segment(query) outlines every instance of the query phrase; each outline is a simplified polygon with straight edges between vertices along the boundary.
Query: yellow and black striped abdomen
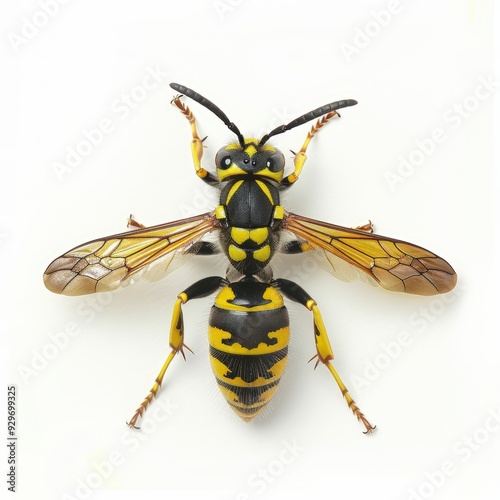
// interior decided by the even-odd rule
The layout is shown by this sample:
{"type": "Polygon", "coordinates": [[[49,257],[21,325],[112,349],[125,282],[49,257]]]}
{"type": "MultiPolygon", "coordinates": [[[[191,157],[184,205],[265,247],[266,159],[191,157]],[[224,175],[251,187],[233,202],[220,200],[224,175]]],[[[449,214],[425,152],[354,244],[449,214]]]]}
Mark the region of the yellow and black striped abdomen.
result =
{"type": "Polygon", "coordinates": [[[259,413],[275,393],[287,360],[289,337],[289,317],[281,296],[277,290],[270,285],[249,279],[227,285],[217,296],[210,315],[209,326],[210,359],[212,368],[221,391],[233,410],[244,420],[249,421],[259,413]]]}

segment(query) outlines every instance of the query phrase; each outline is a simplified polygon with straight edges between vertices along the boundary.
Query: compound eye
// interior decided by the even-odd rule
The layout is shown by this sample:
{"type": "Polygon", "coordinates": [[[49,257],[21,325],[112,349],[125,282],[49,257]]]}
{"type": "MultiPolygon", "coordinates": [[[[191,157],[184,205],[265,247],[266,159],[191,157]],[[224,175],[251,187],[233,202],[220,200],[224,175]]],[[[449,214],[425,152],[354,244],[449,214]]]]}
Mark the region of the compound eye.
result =
{"type": "Polygon", "coordinates": [[[266,162],[266,168],[270,170],[268,171],[274,172],[278,172],[283,169],[283,168],[279,161],[275,161],[277,160],[273,158],[268,158],[268,160],[266,162]]]}
{"type": "Polygon", "coordinates": [[[227,169],[231,166],[232,162],[232,160],[230,156],[226,156],[222,158],[219,168],[222,170],[226,170],[227,169]]]}

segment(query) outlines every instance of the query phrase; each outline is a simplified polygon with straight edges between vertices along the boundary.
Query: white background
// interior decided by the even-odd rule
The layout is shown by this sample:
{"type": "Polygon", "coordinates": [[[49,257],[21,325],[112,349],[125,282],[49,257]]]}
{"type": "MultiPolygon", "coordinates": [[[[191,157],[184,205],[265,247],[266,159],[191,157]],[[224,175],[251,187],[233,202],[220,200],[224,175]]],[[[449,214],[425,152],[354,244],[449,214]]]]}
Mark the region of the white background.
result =
{"type": "MultiPolygon", "coordinates": [[[[2,355],[8,359],[4,386],[17,385],[18,498],[138,498],[157,498],[162,493],[178,498],[215,498],[219,500],[289,498],[290,493],[376,499],[490,499],[499,494],[498,300],[493,291],[496,261],[493,153],[493,98],[482,82],[500,79],[493,69],[493,2],[468,0],[351,2],[215,0],[171,2],[71,1],[64,5],[47,2],[23,1],[2,10],[2,205],[0,226],[2,262],[2,355]],[[124,230],[129,212],[149,226],[212,209],[217,196],[193,175],[187,122],[170,104],[170,80],[188,85],[217,103],[245,134],[260,134],[321,104],[344,98],[357,98],[359,105],[346,110],[312,142],[303,175],[283,201],[288,210],[351,227],[372,220],[377,232],[429,247],[451,262],[460,277],[457,290],[444,297],[416,297],[393,294],[358,283],[345,284],[307,265],[300,256],[276,262],[276,276],[290,272],[319,302],[336,356],[336,366],[357,402],[378,429],[366,437],[346,406],[328,370],[306,363],[314,353],[311,319],[307,310],[291,304],[292,334],[288,370],[267,415],[247,425],[234,416],[219,393],[208,364],[206,330],[210,298],[185,306],[186,341],[196,354],[174,360],[158,398],[138,433],[124,426],[152,384],[167,353],[171,309],[176,294],[200,277],[224,272],[224,261],[197,258],[162,282],[141,283],[112,295],[72,298],[53,295],[44,288],[41,277],[50,260],[83,241],[124,230]],[[62,162],[104,119],[111,129],[75,168],[57,177],[53,164],[62,162]],[[392,189],[386,173],[397,173],[404,158],[415,162],[392,189]],[[142,87],[145,76],[154,68],[159,82],[142,87]],[[428,145],[436,129],[441,129],[441,144],[428,145]],[[408,341],[401,347],[394,345],[401,334],[408,341]]],[[[204,162],[210,168],[216,150],[234,137],[212,113],[189,101],[207,138],[204,162]]],[[[301,127],[274,140],[283,151],[300,148],[308,127],[301,127]]]]}

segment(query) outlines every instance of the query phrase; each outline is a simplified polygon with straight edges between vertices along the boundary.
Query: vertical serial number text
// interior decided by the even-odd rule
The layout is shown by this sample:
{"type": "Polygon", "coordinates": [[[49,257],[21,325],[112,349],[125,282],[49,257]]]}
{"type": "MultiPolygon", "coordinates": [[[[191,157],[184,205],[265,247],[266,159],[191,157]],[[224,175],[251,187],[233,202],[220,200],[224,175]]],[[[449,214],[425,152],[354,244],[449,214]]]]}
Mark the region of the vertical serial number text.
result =
{"type": "Polygon", "coordinates": [[[16,417],[16,394],[17,396],[16,386],[7,386],[7,450],[8,448],[7,457],[7,489],[12,492],[16,492],[16,476],[17,454],[16,417]]]}

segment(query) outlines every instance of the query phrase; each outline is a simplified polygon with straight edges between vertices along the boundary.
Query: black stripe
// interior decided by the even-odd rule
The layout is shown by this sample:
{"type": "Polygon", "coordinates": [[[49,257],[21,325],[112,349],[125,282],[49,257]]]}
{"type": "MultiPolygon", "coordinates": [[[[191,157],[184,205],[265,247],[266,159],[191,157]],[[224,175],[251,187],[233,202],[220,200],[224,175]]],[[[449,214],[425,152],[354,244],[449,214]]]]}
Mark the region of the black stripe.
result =
{"type": "Polygon", "coordinates": [[[279,194],[277,189],[267,179],[262,181],[267,187],[273,199],[272,203],[254,179],[247,177],[239,187],[233,193],[231,199],[227,203],[227,197],[230,191],[236,182],[231,179],[221,193],[220,199],[221,204],[226,205],[226,209],[227,219],[230,226],[250,229],[270,226],[274,207],[274,205],[279,203],[279,194]]]}
{"type": "Polygon", "coordinates": [[[238,343],[243,347],[250,349],[254,349],[261,343],[272,346],[277,344],[278,339],[269,337],[269,332],[274,332],[282,328],[289,326],[289,318],[285,306],[278,309],[252,312],[226,310],[213,306],[210,313],[209,326],[215,327],[231,334],[231,338],[222,340],[222,343],[229,346],[238,343]]]}
{"type": "Polygon", "coordinates": [[[238,399],[235,402],[242,404],[246,406],[252,406],[257,403],[261,402],[266,405],[267,401],[262,399],[261,397],[266,391],[275,386],[279,384],[280,378],[268,384],[262,386],[250,387],[244,387],[236,386],[229,384],[217,379],[218,384],[223,387],[228,389],[232,392],[235,393],[238,399]]]}
{"type": "MultiPolygon", "coordinates": [[[[270,304],[272,301],[263,297],[269,286],[267,283],[262,283],[255,280],[250,281],[242,281],[230,283],[228,286],[235,295],[234,299],[227,299],[228,303],[249,308],[259,306],[270,304]]],[[[246,248],[246,245],[245,245],[240,248],[246,248]]]]}
{"type": "Polygon", "coordinates": [[[223,376],[228,379],[234,379],[238,377],[248,383],[253,382],[260,377],[267,379],[274,377],[270,370],[277,362],[287,357],[288,346],[282,349],[268,354],[262,354],[254,356],[250,355],[244,355],[232,354],[221,351],[210,345],[210,355],[225,365],[228,370],[223,376]]]}
{"type": "Polygon", "coordinates": [[[230,402],[229,401],[229,405],[238,412],[243,414],[250,415],[254,415],[260,411],[265,405],[266,403],[263,404],[257,407],[249,407],[251,408],[241,407],[236,405],[230,402]]]}

